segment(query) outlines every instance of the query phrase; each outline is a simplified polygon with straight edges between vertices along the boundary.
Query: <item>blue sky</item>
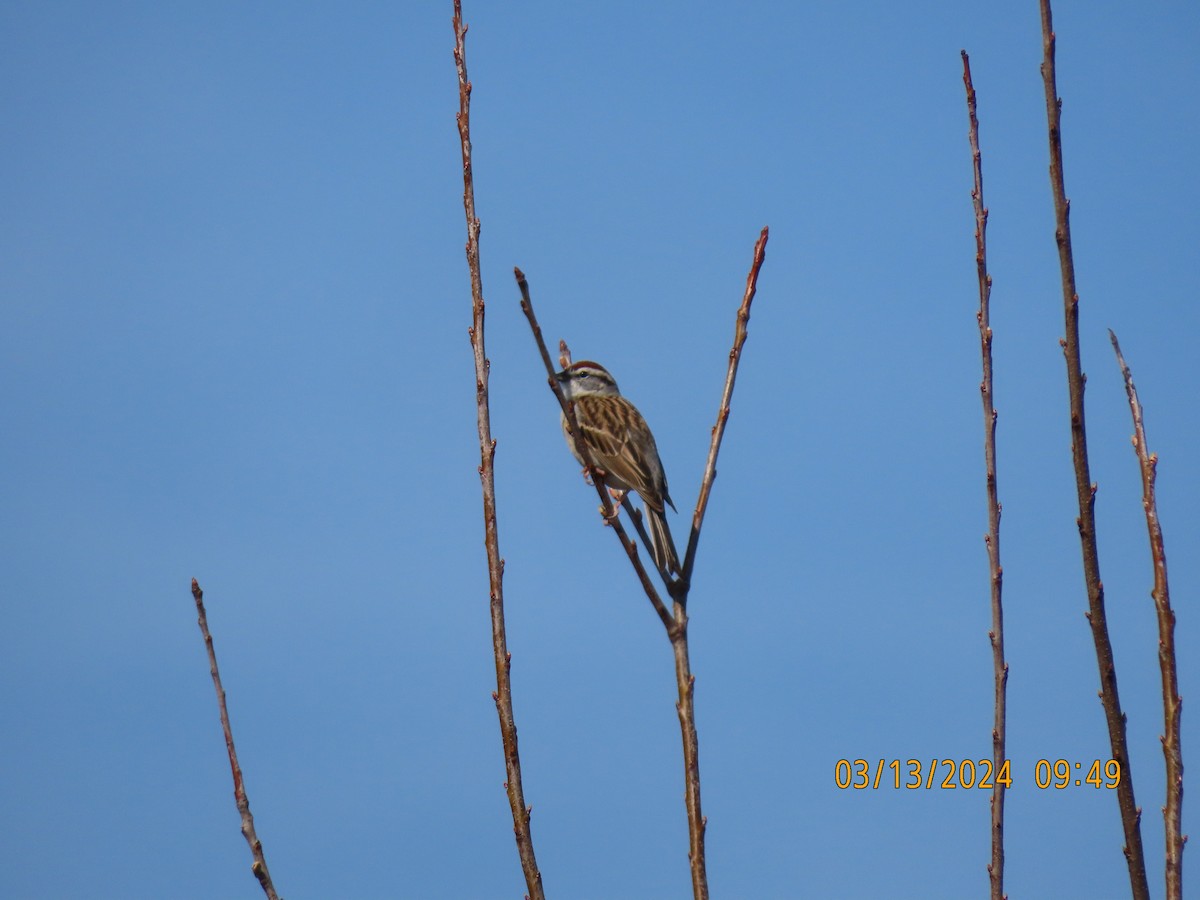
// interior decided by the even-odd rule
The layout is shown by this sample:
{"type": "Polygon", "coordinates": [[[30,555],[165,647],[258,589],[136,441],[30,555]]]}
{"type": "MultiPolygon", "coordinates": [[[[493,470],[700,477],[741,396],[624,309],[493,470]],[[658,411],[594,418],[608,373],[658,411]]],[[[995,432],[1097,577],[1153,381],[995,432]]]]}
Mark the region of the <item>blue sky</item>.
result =
{"type": "MultiPolygon", "coordinates": [[[[510,647],[527,798],[548,895],[577,898],[689,897],[679,740],[670,649],[567,451],[510,273],[526,271],[546,336],[606,365],[653,425],[682,521],[695,501],[750,252],[763,224],[772,232],[691,594],[692,658],[713,897],[966,897],[987,891],[988,792],[836,789],[836,760],[990,757],[991,671],[970,159],[959,50],[971,53],[981,119],[992,277],[1009,678],[1008,888],[1012,896],[1117,897],[1128,892],[1115,797],[1109,791],[1036,789],[1036,760],[1108,758],[1075,529],[1058,273],[1048,181],[1037,3],[641,4],[467,3],[474,139],[510,647]]],[[[502,782],[479,496],[449,1],[416,5],[7,3],[0,11],[0,241],[0,381],[4,386],[0,495],[0,683],[0,896],[52,898],[255,897],[188,582],[203,584],[250,798],[276,883],[286,897],[519,897],[523,889],[502,782]]],[[[1105,329],[1116,329],[1141,392],[1159,476],[1185,699],[1196,693],[1199,504],[1195,285],[1200,9],[1187,3],[1058,2],[1059,68],[1101,560],[1153,892],[1162,896],[1162,727],[1149,561],[1129,414],[1105,329]]],[[[1194,713],[1184,711],[1185,762],[1200,744],[1194,713]]],[[[1183,830],[1194,824],[1195,762],[1189,766],[1183,830]]]]}

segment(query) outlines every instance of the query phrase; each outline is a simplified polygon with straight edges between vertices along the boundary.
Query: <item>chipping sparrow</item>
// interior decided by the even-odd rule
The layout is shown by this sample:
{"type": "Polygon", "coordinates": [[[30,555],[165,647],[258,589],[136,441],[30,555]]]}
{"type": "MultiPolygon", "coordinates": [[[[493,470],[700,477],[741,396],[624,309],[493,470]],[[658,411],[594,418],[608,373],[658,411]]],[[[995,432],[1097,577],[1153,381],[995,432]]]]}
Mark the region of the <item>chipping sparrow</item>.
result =
{"type": "Polygon", "coordinates": [[[589,458],[581,458],[570,435],[566,416],[562,416],[562,426],[569,448],[580,464],[602,470],[610,487],[620,491],[636,490],[645,505],[653,542],[655,563],[661,569],[671,573],[681,573],[680,564],[665,516],[665,503],[674,506],[669,496],[666,478],[653,435],[643,417],[633,404],[621,395],[615,381],[606,369],[593,361],[579,361],[555,375],[566,399],[572,402],[581,431],[581,441],[589,458]]]}

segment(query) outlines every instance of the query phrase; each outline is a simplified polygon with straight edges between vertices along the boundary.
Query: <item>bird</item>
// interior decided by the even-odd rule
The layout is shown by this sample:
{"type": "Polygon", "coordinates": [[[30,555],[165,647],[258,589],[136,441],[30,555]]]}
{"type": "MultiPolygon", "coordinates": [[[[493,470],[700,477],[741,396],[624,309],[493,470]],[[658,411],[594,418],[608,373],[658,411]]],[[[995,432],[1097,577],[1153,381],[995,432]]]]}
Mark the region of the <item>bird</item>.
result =
{"type": "Polygon", "coordinates": [[[629,400],[622,396],[612,375],[598,363],[586,359],[571,365],[554,375],[566,400],[573,403],[586,458],[581,456],[572,437],[566,413],[562,414],[562,427],[569,449],[581,465],[601,470],[609,487],[619,491],[636,490],[647,509],[655,563],[662,571],[681,575],[680,563],[665,515],[665,505],[675,508],[669,494],[666,477],[653,434],[641,413],[629,400]]]}

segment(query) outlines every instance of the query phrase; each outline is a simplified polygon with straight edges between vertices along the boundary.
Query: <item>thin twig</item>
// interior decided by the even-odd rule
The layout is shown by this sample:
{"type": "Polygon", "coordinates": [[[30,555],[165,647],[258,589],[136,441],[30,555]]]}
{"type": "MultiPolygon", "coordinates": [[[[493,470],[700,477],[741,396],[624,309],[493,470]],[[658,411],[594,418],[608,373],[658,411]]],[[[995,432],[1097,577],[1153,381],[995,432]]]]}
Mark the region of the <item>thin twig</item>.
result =
{"type": "Polygon", "coordinates": [[[489,570],[490,610],[497,688],[492,694],[499,718],[507,775],[506,788],[513,818],[516,843],[531,900],[544,900],[542,876],[536,862],[530,825],[531,807],[527,807],[524,798],[510,678],[511,655],[507,650],[503,600],[503,561],[499,552],[494,481],[494,461],[496,444],[491,435],[488,387],[490,365],[485,352],[484,329],[485,309],[479,263],[479,245],[480,220],[476,217],[473,188],[472,151],[469,129],[470,96],[472,87],[467,75],[465,47],[466,25],[462,22],[461,0],[454,0],[455,61],[458,75],[460,106],[457,121],[462,151],[464,190],[463,199],[467,229],[466,253],[471,282],[473,320],[470,335],[475,365],[477,420],[481,459],[479,470],[482,486],[485,543],[489,570]]]}
{"type": "MultiPolygon", "coordinates": [[[[971,194],[975,216],[976,261],[980,302],[977,318],[981,341],[982,379],[980,386],[985,428],[985,467],[989,527],[984,539],[988,555],[992,624],[989,632],[994,668],[994,721],[992,734],[994,771],[999,773],[1006,760],[1006,687],[1008,672],[1004,651],[1002,592],[1003,570],[1000,561],[1000,530],[1001,508],[998,498],[996,451],[996,431],[998,414],[994,406],[992,349],[993,334],[990,325],[990,294],[992,281],[987,269],[986,236],[988,213],[983,200],[982,158],[979,145],[976,95],[972,81],[968,54],[964,49],[961,53],[969,119],[969,140],[973,161],[974,186],[971,194]]],[[[1004,896],[1004,825],[1005,783],[998,778],[994,782],[991,803],[991,858],[988,867],[992,900],[1001,900],[1004,896]]]]}
{"type": "Polygon", "coordinates": [[[1167,900],[1180,900],[1182,896],[1182,855],[1187,838],[1181,833],[1181,816],[1183,793],[1183,768],[1181,748],[1181,717],[1182,699],[1179,695],[1174,636],[1175,618],[1170,602],[1164,541],[1156,504],[1156,479],[1157,455],[1148,451],[1141,406],[1130,370],[1122,354],[1116,335],[1110,329],[1109,334],[1124,381],[1134,426],[1133,446],[1140,465],[1143,489],[1143,505],[1146,516],[1154,575],[1153,597],[1159,628],[1159,653],[1164,709],[1164,732],[1162,739],[1166,770],[1166,804],[1163,809],[1166,847],[1165,878],[1167,900]]]}
{"type": "Polygon", "coordinates": [[[1092,484],[1088,460],[1084,411],[1085,378],[1081,365],[1078,319],[1078,303],[1069,224],[1069,206],[1064,187],[1060,116],[1062,103],[1057,93],[1055,66],[1055,39],[1049,0],[1040,0],[1044,57],[1041,69],[1044,84],[1048,127],[1051,185],[1053,194],[1065,316],[1065,338],[1061,341],[1067,365],[1072,441],[1079,513],[1077,521],[1081,542],[1084,574],[1089,606],[1087,615],[1095,644],[1101,687],[1100,695],[1105,714],[1113,758],[1119,764],[1121,773],[1117,794],[1125,840],[1125,853],[1134,900],[1148,900],[1149,893],[1140,827],[1140,810],[1136,804],[1126,736],[1126,721],[1120,704],[1113,653],[1106,620],[1103,586],[1100,575],[1094,511],[1096,486],[1092,484]]]}
{"type": "Polygon", "coordinates": [[[724,432],[730,412],[730,404],[743,345],[748,335],[747,329],[752,301],[756,293],[758,276],[765,257],[765,249],[769,236],[769,228],[763,227],[754,249],[752,265],[749,271],[742,301],[736,315],[734,341],[730,351],[726,378],[716,421],[711,433],[710,447],[696,505],[680,580],[686,584],[690,583],[700,532],[713,482],[716,476],[716,463],[724,432]]]}
{"type": "Polygon", "coordinates": [[[216,693],[220,718],[231,768],[236,805],[241,817],[241,830],[250,848],[253,857],[252,870],[268,900],[280,900],[270,876],[261,843],[257,836],[244,785],[243,776],[237,757],[226,702],[226,698],[219,673],[212,636],[209,632],[203,598],[203,593],[196,579],[191,580],[191,589],[198,613],[198,622],[204,641],[210,665],[210,670],[216,693]]]}
{"type": "MultiPolygon", "coordinates": [[[[593,469],[591,473],[592,481],[601,503],[601,513],[607,525],[611,526],[625,550],[652,605],[669,634],[674,630],[675,623],[654,586],[642,562],[635,543],[630,539],[613,507],[603,474],[593,469]]],[[[588,455],[580,442],[581,430],[577,420],[573,403],[568,402],[555,377],[555,370],[532,305],[528,283],[522,271],[514,267],[514,275],[522,296],[521,307],[528,321],[547,373],[548,384],[560,404],[580,458],[587,459],[588,455]]],[[[641,534],[649,547],[649,538],[642,529],[641,534]]],[[[566,350],[560,342],[560,349],[566,350]]]]}

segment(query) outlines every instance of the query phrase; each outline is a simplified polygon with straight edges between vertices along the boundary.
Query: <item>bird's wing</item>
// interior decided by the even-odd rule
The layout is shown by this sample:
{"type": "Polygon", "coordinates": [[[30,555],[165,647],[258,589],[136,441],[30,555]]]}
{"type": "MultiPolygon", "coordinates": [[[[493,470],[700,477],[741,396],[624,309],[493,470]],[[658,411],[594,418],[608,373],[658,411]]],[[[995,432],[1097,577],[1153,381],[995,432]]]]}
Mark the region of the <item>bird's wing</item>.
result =
{"type": "Polygon", "coordinates": [[[644,419],[632,404],[623,397],[605,398],[605,402],[597,402],[597,398],[583,397],[576,402],[583,437],[595,463],[621,485],[636,491],[651,508],[661,511],[663,506],[661,467],[653,437],[644,419]],[[614,398],[624,407],[623,414],[618,417],[606,402],[614,398]],[[635,450],[640,446],[649,448],[651,457],[642,459],[635,450]],[[627,423],[623,428],[620,424],[621,419],[627,423]]]}

